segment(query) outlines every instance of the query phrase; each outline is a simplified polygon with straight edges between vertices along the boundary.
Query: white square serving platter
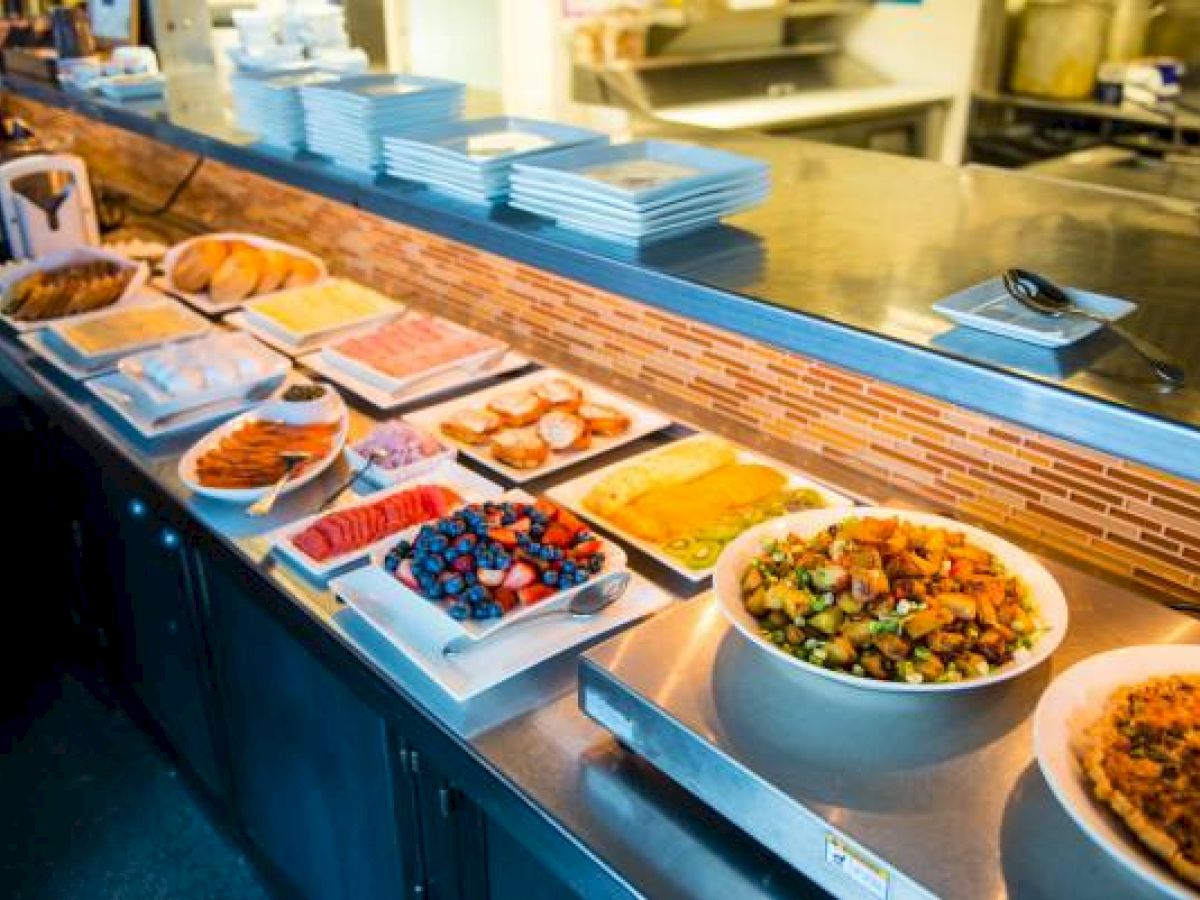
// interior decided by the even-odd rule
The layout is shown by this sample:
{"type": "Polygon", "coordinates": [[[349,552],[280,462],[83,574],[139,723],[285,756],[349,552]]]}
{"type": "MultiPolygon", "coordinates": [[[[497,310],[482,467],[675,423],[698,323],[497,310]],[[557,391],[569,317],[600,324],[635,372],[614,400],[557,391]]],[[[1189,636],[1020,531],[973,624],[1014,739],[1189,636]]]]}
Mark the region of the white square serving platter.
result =
{"type": "MultiPolygon", "coordinates": [[[[547,495],[551,500],[596,524],[622,541],[637,548],[690,581],[700,583],[712,575],[715,565],[702,570],[691,569],[667,553],[661,546],[633,535],[587,508],[583,500],[599,481],[613,472],[676,444],[667,444],[586,474],[547,490],[547,495]]],[[[826,507],[853,507],[853,500],[834,491],[807,475],[773,459],[744,448],[738,447],[737,463],[767,465],[787,476],[785,488],[791,490],[812,489],[820,495],[826,507]]],[[[682,443],[702,436],[697,436],[683,439],[682,443]]]]}
{"type": "Polygon", "coordinates": [[[606,452],[669,426],[673,422],[669,417],[581,378],[554,369],[544,369],[499,385],[425,409],[409,413],[406,418],[478,462],[518,483],[529,482],[606,452]],[[440,428],[441,423],[460,410],[484,408],[493,397],[532,388],[540,383],[557,378],[564,378],[579,386],[584,393],[585,401],[613,407],[631,418],[631,426],[623,434],[610,437],[596,436],[588,449],[561,452],[553,451],[545,465],[532,469],[519,469],[500,462],[491,455],[487,445],[470,445],[445,435],[440,428]]]}

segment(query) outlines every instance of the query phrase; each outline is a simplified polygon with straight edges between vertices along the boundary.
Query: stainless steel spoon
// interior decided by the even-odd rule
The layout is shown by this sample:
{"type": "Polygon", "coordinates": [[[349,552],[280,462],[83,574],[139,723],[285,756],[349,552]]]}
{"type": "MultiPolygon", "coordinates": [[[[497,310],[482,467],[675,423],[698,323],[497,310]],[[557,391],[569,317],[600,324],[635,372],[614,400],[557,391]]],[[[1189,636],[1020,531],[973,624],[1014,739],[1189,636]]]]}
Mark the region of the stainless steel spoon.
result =
{"type": "MultiPolygon", "coordinates": [[[[574,618],[585,619],[596,615],[621,598],[631,582],[631,576],[626,571],[616,571],[603,576],[584,586],[572,596],[566,605],[556,606],[534,611],[509,623],[503,621],[488,632],[487,639],[495,634],[555,615],[569,615],[574,618]]],[[[465,650],[479,642],[464,636],[452,639],[443,649],[444,654],[449,655],[465,650]]]]}
{"type": "Polygon", "coordinates": [[[368,451],[366,464],[355,472],[352,476],[331,493],[318,508],[317,513],[324,512],[347,490],[356,484],[375,464],[379,460],[388,455],[388,451],[381,449],[368,451]]]}
{"type": "Polygon", "coordinates": [[[286,465],[284,473],[268,492],[246,509],[247,514],[253,516],[265,516],[271,511],[282,489],[298,465],[312,457],[312,453],[305,451],[283,451],[280,455],[286,465]]]}
{"type": "Polygon", "coordinates": [[[1155,345],[1131,333],[1106,317],[1078,305],[1060,288],[1045,277],[1020,269],[1008,269],[1002,278],[1006,290],[1012,298],[1030,310],[1054,318],[1060,318],[1065,315],[1074,315],[1097,322],[1122,339],[1151,366],[1160,380],[1174,388],[1182,387],[1186,380],[1186,373],[1183,366],[1155,345]]]}

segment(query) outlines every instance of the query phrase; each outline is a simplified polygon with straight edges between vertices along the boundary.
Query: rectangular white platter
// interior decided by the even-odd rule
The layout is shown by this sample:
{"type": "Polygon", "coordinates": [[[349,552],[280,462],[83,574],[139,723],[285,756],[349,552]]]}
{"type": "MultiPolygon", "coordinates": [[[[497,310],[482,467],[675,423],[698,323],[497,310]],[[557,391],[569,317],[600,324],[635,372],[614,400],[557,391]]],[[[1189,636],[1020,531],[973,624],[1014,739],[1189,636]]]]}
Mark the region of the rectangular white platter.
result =
{"type": "Polygon", "coordinates": [[[319,375],[363,399],[381,411],[388,411],[449,391],[473,385],[491,378],[517,371],[529,365],[530,360],[510,350],[486,368],[471,371],[451,369],[421,380],[408,389],[395,394],[383,390],[374,384],[361,379],[335,363],[328,360],[323,353],[317,352],[300,357],[297,361],[319,375]]]}
{"type": "Polygon", "coordinates": [[[268,538],[276,554],[310,577],[321,581],[335,571],[368,558],[375,551],[388,548],[410,529],[390,534],[373,543],[323,561],[314,560],[293,544],[291,539],[322,517],[334,512],[372,504],[390,496],[420,485],[439,485],[452,488],[467,502],[477,502],[498,497],[503,491],[502,487],[451,461],[412,479],[386,489],[355,497],[339,504],[324,513],[317,513],[286,525],[268,538]]]}
{"type": "Polygon", "coordinates": [[[61,348],[60,355],[78,368],[92,369],[115,364],[121,358],[149,348],[185,341],[205,334],[212,330],[212,324],[185,306],[166,298],[159,298],[129,307],[111,308],[58,320],[48,325],[45,331],[53,336],[55,350],[61,348]],[[147,313],[158,308],[169,309],[186,324],[184,328],[166,338],[158,336],[133,341],[119,347],[97,352],[87,352],[73,345],[69,337],[70,330],[89,322],[102,320],[117,315],[123,316],[135,311],[147,313]]]}
{"type": "Polygon", "coordinates": [[[55,342],[51,332],[43,330],[26,332],[19,336],[19,340],[36,354],[56,369],[74,380],[81,381],[114,371],[120,357],[109,359],[93,366],[87,366],[73,358],[68,350],[55,342]]]}
{"type": "Polygon", "coordinates": [[[345,336],[362,332],[383,324],[401,316],[406,310],[404,305],[370,288],[345,278],[330,278],[308,286],[280,291],[273,294],[246,299],[240,314],[258,329],[293,347],[311,346],[322,347],[345,336]],[[337,289],[346,286],[350,291],[365,295],[373,307],[370,311],[337,324],[300,332],[294,331],[259,309],[269,304],[300,303],[310,293],[337,289]]]}
{"type": "MultiPolygon", "coordinates": [[[[634,576],[622,599],[589,619],[577,620],[568,615],[547,616],[516,627],[460,653],[446,655],[428,646],[405,612],[410,602],[427,603],[419,598],[397,599],[390,590],[391,576],[376,566],[362,567],[330,581],[330,588],[376,633],[396,648],[454,703],[463,704],[549,660],[602,637],[663,609],[672,601],[670,596],[639,576],[634,576]]],[[[340,613],[334,620],[350,635],[357,631],[340,613]]]]}
{"type": "Polygon", "coordinates": [[[544,369],[499,385],[425,409],[407,414],[408,419],[466,455],[517,483],[525,483],[594,457],[669,426],[673,422],[669,417],[576,376],[552,369],[544,369]],[[623,434],[611,437],[595,436],[589,449],[573,451],[552,452],[546,464],[534,469],[519,469],[505,464],[493,458],[486,445],[473,446],[453,439],[441,432],[440,424],[459,410],[482,408],[495,396],[531,388],[554,377],[567,379],[582,388],[586,402],[614,407],[631,418],[630,428],[623,434]]]}
{"type": "Polygon", "coordinates": [[[265,383],[249,389],[244,394],[204,405],[193,411],[172,412],[164,416],[146,404],[145,400],[138,396],[127,377],[121,373],[115,371],[84,381],[84,387],[145,439],[155,439],[183,433],[204,426],[212,425],[221,420],[245,411],[264,400],[265,383]],[[135,400],[132,404],[121,402],[112,391],[130,396],[135,400]]]}
{"type": "MultiPolygon", "coordinates": [[[[242,310],[228,314],[222,321],[231,326],[250,334],[268,346],[294,358],[320,350],[325,345],[349,337],[365,333],[377,326],[378,322],[373,322],[330,333],[299,344],[294,344],[281,338],[278,334],[261,327],[242,310]]],[[[402,313],[403,307],[397,306],[398,311],[402,313]]]]}
{"type": "MultiPolygon", "coordinates": [[[[660,546],[632,534],[587,508],[582,500],[602,478],[621,468],[675,444],[667,444],[602,468],[556,486],[545,492],[551,500],[594,523],[624,542],[628,543],[692,582],[699,583],[711,576],[716,566],[700,570],[690,568],[671,556],[660,546]]],[[[768,465],[789,477],[784,487],[789,490],[812,489],[819,493],[827,507],[853,507],[854,501],[830,489],[803,473],[773,459],[738,446],[737,463],[768,465]]],[[[681,443],[701,437],[697,436],[682,439],[681,443]]]]}

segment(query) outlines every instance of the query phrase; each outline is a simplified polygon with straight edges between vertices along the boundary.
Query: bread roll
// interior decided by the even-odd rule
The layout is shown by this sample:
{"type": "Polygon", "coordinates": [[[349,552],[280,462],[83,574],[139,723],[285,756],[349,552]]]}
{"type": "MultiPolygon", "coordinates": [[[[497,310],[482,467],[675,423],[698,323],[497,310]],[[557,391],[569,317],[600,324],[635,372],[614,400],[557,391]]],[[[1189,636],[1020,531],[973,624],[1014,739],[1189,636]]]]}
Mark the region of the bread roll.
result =
{"type": "Polygon", "coordinates": [[[317,281],[320,277],[320,270],[316,263],[306,257],[292,256],[290,271],[283,287],[289,289],[307,286],[317,281]]]}
{"type": "Polygon", "coordinates": [[[200,239],[190,245],[180,253],[170,274],[173,285],[180,290],[192,293],[202,292],[208,287],[213,276],[228,257],[229,251],[225,243],[216,239],[200,239]]]}
{"type": "Polygon", "coordinates": [[[688,482],[712,470],[735,463],[737,458],[736,450],[726,442],[713,436],[702,436],[672,445],[621,467],[599,481],[584,498],[583,503],[586,508],[606,518],[610,518],[619,510],[640,496],[654,489],[688,482]]]}
{"type": "Polygon", "coordinates": [[[214,302],[221,303],[241,301],[250,296],[260,282],[263,269],[263,255],[261,251],[245,245],[235,247],[213,276],[209,288],[210,296],[214,302]]]}
{"type": "Polygon", "coordinates": [[[260,280],[253,293],[258,296],[274,292],[280,289],[291,273],[293,257],[285,251],[274,249],[261,249],[262,259],[262,272],[260,280]]]}

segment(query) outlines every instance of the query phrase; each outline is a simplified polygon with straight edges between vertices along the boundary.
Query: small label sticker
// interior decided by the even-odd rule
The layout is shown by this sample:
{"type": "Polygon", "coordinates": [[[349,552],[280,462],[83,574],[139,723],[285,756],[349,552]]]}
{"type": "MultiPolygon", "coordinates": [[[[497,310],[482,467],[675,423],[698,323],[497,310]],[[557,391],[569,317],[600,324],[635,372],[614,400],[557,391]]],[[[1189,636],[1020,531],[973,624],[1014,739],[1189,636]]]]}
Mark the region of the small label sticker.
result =
{"type": "Polygon", "coordinates": [[[887,900],[889,891],[890,875],[886,869],[864,858],[861,853],[853,849],[842,839],[832,834],[827,834],[825,838],[825,861],[844,875],[867,891],[870,895],[878,900],[887,900]]]}

